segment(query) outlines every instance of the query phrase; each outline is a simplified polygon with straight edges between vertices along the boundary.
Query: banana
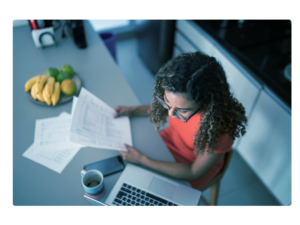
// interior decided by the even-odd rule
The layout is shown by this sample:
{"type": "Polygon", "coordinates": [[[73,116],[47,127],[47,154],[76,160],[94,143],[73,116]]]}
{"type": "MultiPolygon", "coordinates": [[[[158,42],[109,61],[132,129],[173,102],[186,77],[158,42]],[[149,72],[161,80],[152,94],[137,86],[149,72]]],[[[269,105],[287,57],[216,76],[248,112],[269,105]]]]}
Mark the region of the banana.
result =
{"type": "Polygon", "coordinates": [[[42,91],[38,92],[36,94],[38,100],[42,102],[45,102],[42,91]]]}
{"type": "Polygon", "coordinates": [[[37,85],[36,90],[37,96],[38,94],[41,98],[42,94],[42,90],[46,81],[47,81],[48,77],[49,76],[43,75],[42,76],[41,75],[37,81],[37,85]]]}
{"type": "Polygon", "coordinates": [[[46,88],[46,86],[43,90],[43,94],[45,92],[45,95],[47,99],[51,99],[51,96],[47,93],[46,88]],[[44,90],[45,88],[45,91],[44,90]]]}
{"type": "Polygon", "coordinates": [[[43,94],[44,101],[49,105],[51,104],[51,100],[50,97],[46,92],[46,88],[44,88],[42,92],[43,94]]]}
{"type": "Polygon", "coordinates": [[[55,82],[54,89],[54,91],[51,97],[51,100],[54,107],[57,103],[59,99],[60,95],[60,84],[59,82],[55,82]]]}
{"type": "Polygon", "coordinates": [[[38,76],[33,77],[26,82],[25,85],[25,91],[28,92],[36,82],[38,79],[40,75],[36,75],[38,76]]]}
{"type": "Polygon", "coordinates": [[[54,88],[55,79],[53,77],[49,77],[45,86],[46,90],[45,90],[49,96],[51,96],[53,92],[54,88]]]}
{"type": "Polygon", "coordinates": [[[35,101],[37,99],[36,92],[36,83],[34,83],[34,84],[31,88],[31,95],[33,99],[34,97],[35,101]]]}

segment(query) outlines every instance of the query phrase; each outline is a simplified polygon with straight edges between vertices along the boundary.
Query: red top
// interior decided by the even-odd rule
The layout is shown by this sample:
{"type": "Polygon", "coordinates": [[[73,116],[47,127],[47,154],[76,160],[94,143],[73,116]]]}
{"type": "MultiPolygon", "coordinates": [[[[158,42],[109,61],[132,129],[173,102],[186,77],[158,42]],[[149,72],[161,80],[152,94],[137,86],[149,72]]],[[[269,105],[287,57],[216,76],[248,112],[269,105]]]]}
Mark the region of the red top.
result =
{"type": "MultiPolygon", "coordinates": [[[[197,156],[194,152],[195,147],[193,146],[194,140],[194,136],[199,128],[199,124],[202,113],[192,116],[186,124],[179,119],[174,119],[169,116],[169,126],[165,129],[160,132],[162,138],[170,151],[177,162],[191,164],[193,163],[197,156]]],[[[200,188],[210,181],[211,179],[215,177],[222,168],[224,164],[224,157],[223,157],[212,170],[201,179],[196,181],[190,181],[191,186],[196,189],[200,188]]],[[[233,141],[229,135],[221,135],[219,139],[217,144],[216,153],[224,153],[230,151],[234,141],[233,141]]]]}

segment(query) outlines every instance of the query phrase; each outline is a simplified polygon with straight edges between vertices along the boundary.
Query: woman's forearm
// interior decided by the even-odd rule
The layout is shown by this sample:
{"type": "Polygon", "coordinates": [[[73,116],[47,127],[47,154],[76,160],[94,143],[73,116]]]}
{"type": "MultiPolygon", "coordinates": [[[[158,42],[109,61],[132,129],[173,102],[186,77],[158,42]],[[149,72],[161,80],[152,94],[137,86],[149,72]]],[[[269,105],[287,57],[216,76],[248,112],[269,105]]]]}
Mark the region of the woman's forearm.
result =
{"type": "Polygon", "coordinates": [[[150,114],[151,105],[149,104],[150,105],[134,106],[132,108],[132,116],[149,116],[150,114]]]}
{"type": "Polygon", "coordinates": [[[140,164],[144,166],[162,173],[166,175],[177,179],[190,181],[193,180],[197,180],[202,178],[197,174],[193,173],[191,165],[182,163],[170,162],[161,161],[152,159],[145,156],[141,159],[140,164]]]}

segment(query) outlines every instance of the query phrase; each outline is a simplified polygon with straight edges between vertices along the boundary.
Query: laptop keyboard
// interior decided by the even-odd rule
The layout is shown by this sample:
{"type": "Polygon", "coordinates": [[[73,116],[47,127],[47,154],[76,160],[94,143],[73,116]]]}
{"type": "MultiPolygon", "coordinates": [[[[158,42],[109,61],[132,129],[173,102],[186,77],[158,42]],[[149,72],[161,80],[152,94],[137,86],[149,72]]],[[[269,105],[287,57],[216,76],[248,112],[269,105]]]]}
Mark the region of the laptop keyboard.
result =
{"type": "Polygon", "coordinates": [[[156,196],[145,191],[128,184],[124,183],[123,184],[112,204],[118,206],[176,206],[178,205],[171,202],[156,196]]]}

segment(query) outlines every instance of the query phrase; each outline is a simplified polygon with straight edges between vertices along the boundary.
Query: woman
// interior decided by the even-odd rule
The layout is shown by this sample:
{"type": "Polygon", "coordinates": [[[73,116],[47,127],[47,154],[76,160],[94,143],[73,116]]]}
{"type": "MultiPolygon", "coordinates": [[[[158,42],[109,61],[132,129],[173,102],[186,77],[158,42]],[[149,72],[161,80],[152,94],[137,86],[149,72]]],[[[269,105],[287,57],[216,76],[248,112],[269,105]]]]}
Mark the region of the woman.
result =
{"type": "Polygon", "coordinates": [[[154,160],[145,156],[139,151],[131,146],[125,145],[128,151],[119,151],[127,161],[145,166],[175,178],[189,181],[193,188],[198,189],[202,187],[215,177],[222,168],[224,164],[224,154],[230,150],[235,138],[245,134],[245,127],[247,120],[244,107],[230,93],[224,70],[214,57],[210,57],[200,52],[184,53],[168,61],[157,73],[152,103],[151,105],[132,107],[117,106],[115,109],[117,112],[116,118],[123,115],[134,116],[150,116],[152,121],[155,125],[157,130],[166,123],[166,117],[168,116],[170,126],[159,133],[175,159],[177,163],[154,160]]]}

